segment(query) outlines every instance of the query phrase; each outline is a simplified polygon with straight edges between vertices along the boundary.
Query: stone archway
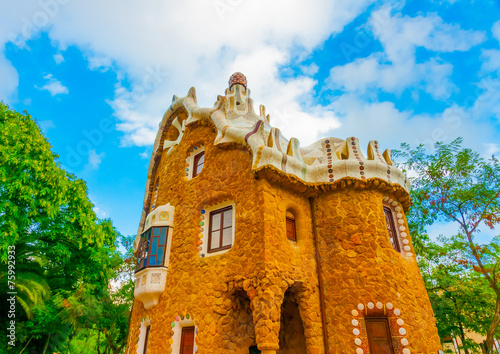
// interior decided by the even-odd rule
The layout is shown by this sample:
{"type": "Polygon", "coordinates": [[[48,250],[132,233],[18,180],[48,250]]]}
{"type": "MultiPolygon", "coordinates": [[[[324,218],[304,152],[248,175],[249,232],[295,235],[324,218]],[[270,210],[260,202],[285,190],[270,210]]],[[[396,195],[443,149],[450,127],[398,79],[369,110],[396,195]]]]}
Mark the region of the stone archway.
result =
{"type": "Polygon", "coordinates": [[[297,302],[296,293],[291,287],[285,293],[281,308],[281,313],[279,337],[279,350],[276,351],[277,354],[306,354],[306,339],[304,329],[297,302]]]}

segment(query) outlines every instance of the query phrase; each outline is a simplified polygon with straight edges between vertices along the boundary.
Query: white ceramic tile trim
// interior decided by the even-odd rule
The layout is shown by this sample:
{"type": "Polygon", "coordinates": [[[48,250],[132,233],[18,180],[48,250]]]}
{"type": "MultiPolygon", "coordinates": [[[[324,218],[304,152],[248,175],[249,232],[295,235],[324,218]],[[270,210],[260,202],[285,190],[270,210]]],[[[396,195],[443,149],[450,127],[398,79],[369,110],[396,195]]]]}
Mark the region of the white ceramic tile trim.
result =
{"type": "Polygon", "coordinates": [[[195,328],[194,344],[194,348],[193,352],[196,353],[197,351],[196,339],[198,330],[198,327],[196,326],[194,318],[191,315],[188,320],[185,315],[183,320],[178,317],[174,320],[175,325],[176,326],[172,327],[173,332],[171,348],[172,349],[171,354],[180,354],[180,349],[182,333],[182,327],[189,327],[194,326],[195,328]]]}

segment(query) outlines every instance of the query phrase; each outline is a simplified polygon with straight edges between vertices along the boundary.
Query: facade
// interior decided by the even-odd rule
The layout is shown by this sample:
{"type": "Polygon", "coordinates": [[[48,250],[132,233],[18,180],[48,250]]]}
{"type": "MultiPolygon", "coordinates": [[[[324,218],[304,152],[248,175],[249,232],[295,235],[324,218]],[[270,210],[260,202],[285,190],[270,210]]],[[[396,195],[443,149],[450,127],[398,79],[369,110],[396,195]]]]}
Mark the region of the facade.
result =
{"type": "Polygon", "coordinates": [[[198,108],[194,87],[183,99],[175,96],[160,125],[149,167],[143,213],[135,245],[138,256],[134,307],[132,311],[127,352],[132,353],[337,353],[438,353],[441,347],[431,306],[417,266],[404,212],[410,206],[409,185],[404,174],[392,164],[390,151],[381,152],[379,143],[371,140],[365,157],[356,138],[326,138],[302,148],[296,138],[286,139],[272,124],[262,105],[256,114],[245,78],[240,72],[232,75],[225,96],[219,96],[213,108],[198,108]]]}

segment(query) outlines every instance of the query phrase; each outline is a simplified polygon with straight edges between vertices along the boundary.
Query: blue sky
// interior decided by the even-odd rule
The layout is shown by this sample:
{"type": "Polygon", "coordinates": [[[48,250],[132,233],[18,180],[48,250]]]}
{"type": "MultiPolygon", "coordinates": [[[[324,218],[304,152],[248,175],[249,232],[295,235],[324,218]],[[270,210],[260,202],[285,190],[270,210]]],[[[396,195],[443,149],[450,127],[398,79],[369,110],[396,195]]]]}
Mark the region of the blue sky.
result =
{"type": "MultiPolygon", "coordinates": [[[[466,144],[486,156],[500,153],[500,5],[498,1],[371,1],[367,0],[279,1],[220,0],[171,2],[159,1],[116,1],[41,0],[37,1],[3,1],[0,5],[0,99],[19,111],[27,110],[39,123],[65,168],[86,181],[98,217],[109,217],[122,234],[135,234],[140,217],[150,154],[158,125],[174,94],[184,96],[191,86],[196,86],[199,106],[211,107],[218,94],[223,94],[229,77],[235,70],[246,74],[256,107],[264,103],[274,126],[279,127],[287,137],[297,137],[305,146],[324,136],[348,137],[357,136],[363,145],[373,138],[379,140],[383,148],[397,148],[401,142],[431,146],[437,140],[449,141],[463,135],[466,144]]],[[[440,224],[434,232],[447,232],[448,227],[440,224]]]]}

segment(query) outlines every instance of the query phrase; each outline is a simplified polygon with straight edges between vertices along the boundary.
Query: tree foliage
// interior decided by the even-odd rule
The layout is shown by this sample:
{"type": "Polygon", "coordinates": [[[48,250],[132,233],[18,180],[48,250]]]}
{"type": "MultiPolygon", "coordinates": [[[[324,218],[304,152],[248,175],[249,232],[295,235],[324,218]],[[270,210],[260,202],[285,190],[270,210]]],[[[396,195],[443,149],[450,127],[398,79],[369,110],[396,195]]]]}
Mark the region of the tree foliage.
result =
{"type": "Polygon", "coordinates": [[[400,166],[411,175],[412,189],[411,193],[413,204],[408,217],[421,267],[432,299],[442,334],[460,335],[460,325],[465,330],[473,331],[488,336],[482,350],[487,353],[492,353],[494,336],[498,334],[498,326],[500,318],[500,286],[499,282],[500,258],[500,242],[498,236],[488,243],[481,243],[477,241],[481,231],[487,228],[494,229],[500,222],[500,162],[493,156],[486,161],[477,152],[462,147],[462,139],[459,138],[449,144],[435,143],[435,153],[427,153],[422,145],[413,150],[405,143],[395,155],[406,160],[400,166]],[[432,241],[427,233],[426,228],[436,222],[452,223],[456,228],[456,233],[442,236],[437,243],[432,241]]]}
{"type": "MultiPolygon", "coordinates": [[[[51,151],[50,145],[30,115],[17,113],[0,103],[0,208],[0,265],[2,272],[0,276],[0,290],[5,294],[8,290],[7,278],[5,277],[10,249],[15,249],[15,284],[18,295],[16,299],[17,345],[23,347],[28,352],[35,348],[41,352],[68,352],[74,337],[82,341],[82,328],[92,335],[106,332],[110,333],[109,338],[101,344],[98,340],[93,341],[98,348],[119,347],[124,340],[130,302],[115,302],[114,294],[109,288],[110,281],[123,271],[124,261],[117,250],[117,244],[120,236],[109,220],[98,219],[93,210],[93,205],[88,198],[86,184],[74,175],[65,171],[57,161],[58,156],[51,151]]],[[[4,339],[7,326],[3,323],[0,332],[4,339]]],[[[6,303],[2,302],[0,312],[7,313],[6,303]]],[[[10,348],[15,352],[19,352],[20,348],[10,348]]]]}

